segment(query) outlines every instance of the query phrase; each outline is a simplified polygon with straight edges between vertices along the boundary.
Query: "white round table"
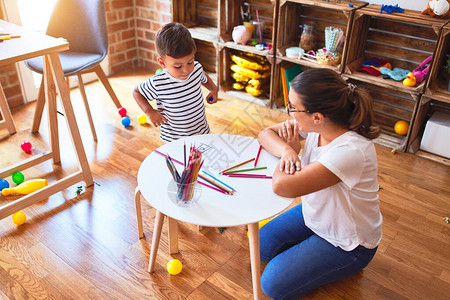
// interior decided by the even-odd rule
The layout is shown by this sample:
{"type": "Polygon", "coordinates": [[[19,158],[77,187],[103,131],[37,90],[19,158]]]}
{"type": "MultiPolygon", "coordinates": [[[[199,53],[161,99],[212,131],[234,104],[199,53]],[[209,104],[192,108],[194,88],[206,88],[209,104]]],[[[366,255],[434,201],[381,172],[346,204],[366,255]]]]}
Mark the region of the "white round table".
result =
{"type": "MultiPolygon", "coordinates": [[[[135,194],[139,236],[143,238],[142,220],[140,200],[141,196],[152,206],[156,209],[156,215],[149,264],[149,272],[153,272],[163,221],[166,215],[169,220],[169,243],[170,253],[178,253],[177,232],[177,220],[203,226],[214,227],[228,227],[248,224],[253,287],[255,300],[260,298],[260,263],[258,222],[276,215],[285,209],[293,202],[294,198],[287,198],[276,195],[272,190],[272,179],[227,177],[218,173],[229,167],[256,157],[259,147],[259,142],[255,138],[225,134],[208,134],[188,137],[165,144],[156,150],[162,153],[170,155],[173,159],[183,162],[184,158],[184,142],[188,153],[191,144],[201,149],[204,161],[202,169],[237,190],[233,195],[226,195],[201,185],[201,193],[196,204],[190,207],[182,207],[177,204],[174,194],[169,191],[174,182],[166,165],[165,158],[154,151],[142,162],[137,175],[138,186],[135,194]]],[[[279,159],[262,149],[256,166],[267,166],[266,170],[251,171],[246,173],[271,175],[279,159]]],[[[253,161],[235,169],[253,168],[253,161]]],[[[174,163],[180,174],[184,166],[174,163]]],[[[199,181],[209,183],[199,178],[199,181]]]]}

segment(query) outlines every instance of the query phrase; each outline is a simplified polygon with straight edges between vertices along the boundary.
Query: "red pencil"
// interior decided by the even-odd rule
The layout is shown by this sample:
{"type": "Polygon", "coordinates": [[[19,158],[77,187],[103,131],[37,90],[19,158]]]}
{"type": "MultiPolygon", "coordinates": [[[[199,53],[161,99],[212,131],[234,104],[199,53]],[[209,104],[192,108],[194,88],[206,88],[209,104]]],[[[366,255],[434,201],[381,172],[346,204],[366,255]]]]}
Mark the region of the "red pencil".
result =
{"type": "Polygon", "coordinates": [[[250,178],[257,178],[270,179],[273,177],[271,176],[264,175],[258,174],[243,174],[227,173],[223,173],[223,175],[230,177],[250,178]]]}
{"type": "Polygon", "coordinates": [[[259,150],[258,150],[256,158],[254,163],[254,167],[256,167],[258,161],[262,148],[261,144],[259,147],[259,150]]]}

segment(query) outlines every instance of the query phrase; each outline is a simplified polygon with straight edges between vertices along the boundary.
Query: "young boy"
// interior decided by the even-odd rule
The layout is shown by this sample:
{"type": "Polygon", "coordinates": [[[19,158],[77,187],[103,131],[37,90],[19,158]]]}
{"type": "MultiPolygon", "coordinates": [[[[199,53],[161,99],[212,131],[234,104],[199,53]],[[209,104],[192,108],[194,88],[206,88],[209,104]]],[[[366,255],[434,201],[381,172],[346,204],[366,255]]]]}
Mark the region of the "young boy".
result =
{"type": "Polygon", "coordinates": [[[210,91],[206,98],[208,103],[216,103],[218,95],[217,86],[204,71],[200,63],[194,60],[196,49],[195,43],[186,27],[178,23],[167,23],[159,29],[156,36],[156,48],[158,55],[157,59],[164,71],[137,85],[133,91],[133,96],[140,107],[149,118],[153,126],[161,126],[160,137],[163,141],[169,142],[187,136],[210,133],[210,130],[206,118],[202,94],[201,84],[210,91]],[[156,110],[150,105],[149,100],[156,100],[156,110]]]}

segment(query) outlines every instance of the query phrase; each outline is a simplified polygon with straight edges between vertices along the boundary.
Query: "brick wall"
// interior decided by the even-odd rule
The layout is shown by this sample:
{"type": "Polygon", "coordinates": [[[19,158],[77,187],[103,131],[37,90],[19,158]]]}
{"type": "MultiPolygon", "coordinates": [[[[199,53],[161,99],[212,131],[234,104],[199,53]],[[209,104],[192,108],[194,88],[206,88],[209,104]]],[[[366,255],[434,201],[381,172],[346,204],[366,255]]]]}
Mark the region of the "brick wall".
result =
{"type": "Polygon", "coordinates": [[[154,71],[160,67],[156,60],[155,38],[156,32],[161,25],[172,21],[171,4],[172,0],[136,0],[135,10],[136,28],[136,33],[138,52],[138,66],[154,71]]]}
{"type": "MultiPolygon", "coordinates": [[[[156,32],[161,25],[172,21],[171,6],[172,0],[105,0],[105,10],[108,32],[109,52],[108,50],[109,68],[108,73],[112,74],[138,67],[142,67],[153,71],[160,67],[156,61],[156,56],[154,40],[156,32]]],[[[20,106],[24,102],[20,87],[18,75],[14,65],[0,69],[0,79],[10,107],[20,106]]]]}

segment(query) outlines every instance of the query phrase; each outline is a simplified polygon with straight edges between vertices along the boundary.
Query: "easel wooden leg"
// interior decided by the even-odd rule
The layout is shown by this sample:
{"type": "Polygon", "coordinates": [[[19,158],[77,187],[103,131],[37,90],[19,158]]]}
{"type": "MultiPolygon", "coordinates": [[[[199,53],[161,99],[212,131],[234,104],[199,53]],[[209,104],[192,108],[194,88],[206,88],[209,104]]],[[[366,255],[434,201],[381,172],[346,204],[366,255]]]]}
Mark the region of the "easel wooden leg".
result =
{"type": "Polygon", "coordinates": [[[65,84],[64,75],[60,61],[57,53],[54,53],[46,55],[50,63],[53,77],[55,81],[61,100],[65,112],[65,116],[75,150],[78,159],[79,165],[82,171],[86,185],[87,186],[91,186],[93,183],[93,178],[82,142],[78,126],[75,117],[73,108],[70,99],[69,91],[66,89],[65,84]]]}
{"type": "Polygon", "coordinates": [[[44,57],[44,83],[45,95],[46,101],[48,105],[48,118],[50,134],[49,133],[52,153],[53,159],[53,163],[59,163],[60,161],[59,133],[58,126],[57,113],[56,94],[56,90],[48,58],[44,57]]]}
{"type": "Polygon", "coordinates": [[[252,275],[252,279],[254,299],[260,299],[261,297],[260,269],[260,258],[259,235],[259,229],[258,222],[255,223],[249,224],[248,223],[249,239],[249,244],[250,256],[252,275]]]}
{"type": "Polygon", "coordinates": [[[12,134],[16,133],[16,130],[12,115],[8,105],[7,100],[2,87],[0,83],[0,112],[3,118],[3,119],[0,123],[0,129],[6,127],[8,130],[10,134],[12,134]]]}
{"type": "Polygon", "coordinates": [[[141,211],[141,192],[138,185],[135,190],[135,199],[136,213],[138,229],[138,234],[139,238],[143,238],[144,237],[143,230],[142,209],[141,211]]]}
{"type": "Polygon", "coordinates": [[[96,65],[98,66],[93,69],[104,86],[108,93],[112,99],[116,107],[118,108],[122,107],[122,106],[110,84],[109,81],[100,65],[96,65]]]}
{"type": "Polygon", "coordinates": [[[84,85],[81,74],[77,74],[77,78],[78,78],[80,92],[83,100],[86,112],[91,129],[94,141],[97,141],[97,137],[96,132],[93,121],[86,94],[85,90],[84,85]]]}
{"type": "Polygon", "coordinates": [[[157,253],[159,245],[161,235],[162,227],[165,215],[161,213],[161,212],[157,210],[156,213],[155,221],[152,240],[151,250],[149,260],[148,272],[150,273],[153,272],[157,253]]]}
{"type": "Polygon", "coordinates": [[[38,94],[37,102],[36,104],[34,116],[31,131],[33,133],[38,132],[42,116],[43,111],[45,104],[45,92],[44,79],[44,75],[42,75],[42,78],[38,94]]]}
{"type": "Polygon", "coordinates": [[[175,219],[168,217],[168,233],[169,239],[168,237],[169,243],[169,254],[179,253],[178,242],[178,221],[175,219]]]}

